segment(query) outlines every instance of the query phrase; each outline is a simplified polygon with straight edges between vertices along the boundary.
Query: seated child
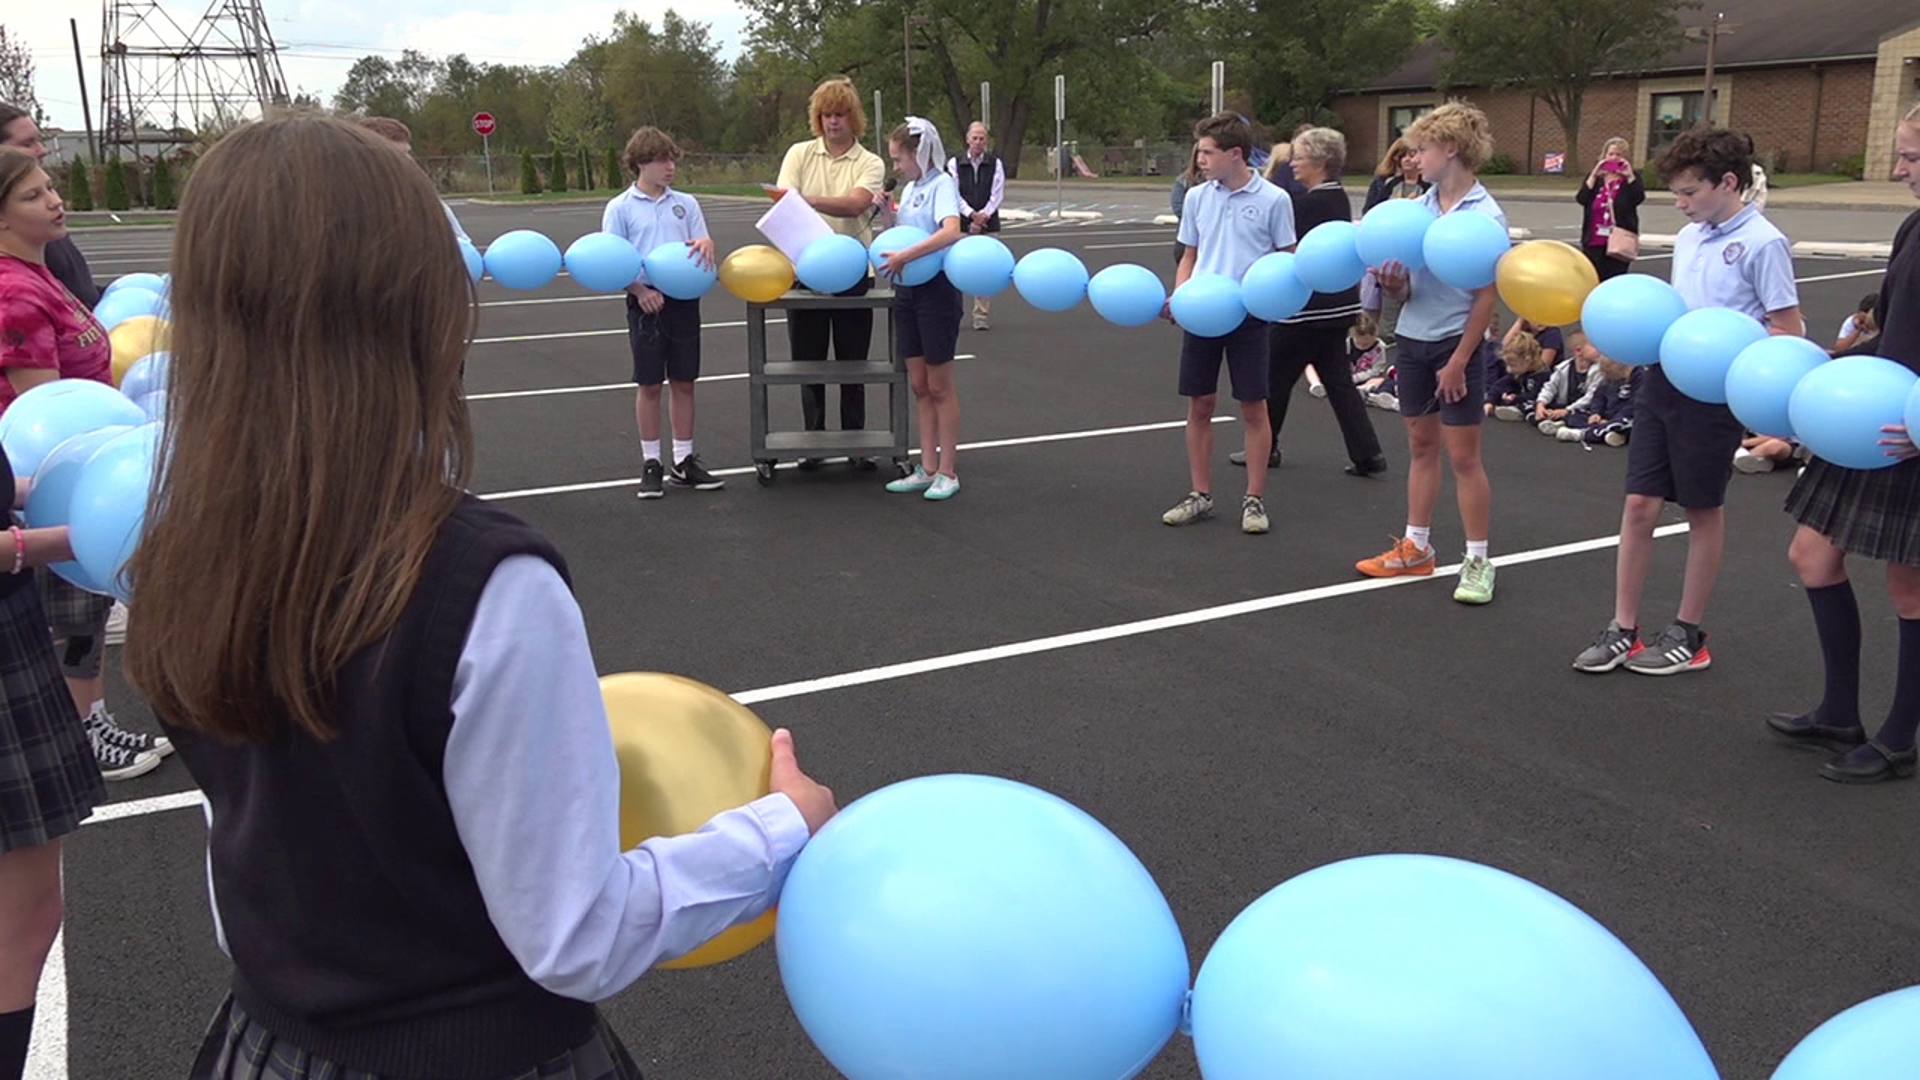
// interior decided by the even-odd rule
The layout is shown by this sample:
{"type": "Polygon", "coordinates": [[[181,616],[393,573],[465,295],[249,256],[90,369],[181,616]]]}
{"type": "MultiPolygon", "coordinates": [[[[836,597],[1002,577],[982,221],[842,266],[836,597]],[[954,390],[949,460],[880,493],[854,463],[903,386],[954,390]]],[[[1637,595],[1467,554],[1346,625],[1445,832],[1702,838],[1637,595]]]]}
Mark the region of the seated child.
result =
{"type": "Polygon", "coordinates": [[[1508,335],[1502,344],[1500,358],[1503,374],[1489,383],[1487,409],[1489,414],[1502,421],[1518,421],[1525,419],[1552,376],[1552,369],[1538,340],[1533,335],[1508,335]]]}
{"type": "Polygon", "coordinates": [[[1750,433],[1736,452],[1733,464],[1738,471],[1748,474],[1769,472],[1796,459],[1804,461],[1810,457],[1810,452],[1796,440],[1750,433]]]}
{"type": "Polygon", "coordinates": [[[1644,368],[1632,367],[1602,356],[1596,366],[1601,379],[1592,385],[1587,394],[1569,410],[1563,427],[1555,433],[1557,440],[1568,442],[1582,442],[1590,446],[1600,444],[1617,447],[1626,445],[1631,431],[1634,394],[1639,385],[1644,368]]]}
{"type": "Polygon", "coordinates": [[[1379,337],[1377,322],[1372,315],[1362,311],[1347,335],[1347,358],[1354,385],[1363,387],[1371,380],[1384,376],[1390,367],[1385,349],[1379,337]]]}
{"type": "Polygon", "coordinates": [[[1572,342],[1572,356],[1558,364],[1535,400],[1533,418],[1542,434],[1553,436],[1566,425],[1565,418],[1572,405],[1584,397],[1601,378],[1596,362],[1601,356],[1582,333],[1570,335],[1572,342]]]}

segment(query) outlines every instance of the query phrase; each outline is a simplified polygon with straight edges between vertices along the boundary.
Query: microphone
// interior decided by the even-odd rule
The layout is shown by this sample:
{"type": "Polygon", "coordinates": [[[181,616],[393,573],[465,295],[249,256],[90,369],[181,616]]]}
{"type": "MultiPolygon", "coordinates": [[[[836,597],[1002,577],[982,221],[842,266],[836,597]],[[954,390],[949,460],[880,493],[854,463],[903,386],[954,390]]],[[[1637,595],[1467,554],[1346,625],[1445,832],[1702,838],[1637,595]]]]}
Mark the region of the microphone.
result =
{"type": "Polygon", "coordinates": [[[890,194],[895,190],[898,185],[898,176],[889,176],[886,180],[883,186],[884,192],[890,194]]]}

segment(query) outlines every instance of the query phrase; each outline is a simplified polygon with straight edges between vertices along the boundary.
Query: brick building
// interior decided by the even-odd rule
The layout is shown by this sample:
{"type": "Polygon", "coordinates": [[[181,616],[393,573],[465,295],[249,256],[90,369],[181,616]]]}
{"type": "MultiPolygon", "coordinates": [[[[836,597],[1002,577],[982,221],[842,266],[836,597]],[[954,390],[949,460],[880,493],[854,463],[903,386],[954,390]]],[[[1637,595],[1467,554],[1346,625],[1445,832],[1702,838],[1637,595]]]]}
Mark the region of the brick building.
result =
{"type": "MultiPolygon", "coordinates": [[[[1760,160],[1772,171],[1825,172],[1860,156],[1867,178],[1885,178],[1891,171],[1894,126],[1920,96],[1920,11],[1908,4],[1875,0],[1719,0],[1725,28],[1716,41],[1715,120],[1753,135],[1760,160]]],[[[1548,156],[1565,152],[1565,135],[1550,109],[1525,91],[1442,85],[1447,56],[1436,40],[1420,45],[1398,69],[1335,100],[1356,169],[1369,166],[1416,116],[1452,96],[1470,100],[1489,113],[1498,152],[1510,161],[1514,172],[1542,173],[1548,156]]],[[[1585,93],[1579,147],[1566,157],[1565,172],[1584,175],[1607,139],[1616,135],[1631,139],[1635,160],[1647,161],[1676,133],[1704,117],[1706,43],[1703,36],[1637,74],[1603,74],[1585,93]]],[[[1697,9],[1682,16],[1688,25],[1703,25],[1708,12],[1697,9]]]]}

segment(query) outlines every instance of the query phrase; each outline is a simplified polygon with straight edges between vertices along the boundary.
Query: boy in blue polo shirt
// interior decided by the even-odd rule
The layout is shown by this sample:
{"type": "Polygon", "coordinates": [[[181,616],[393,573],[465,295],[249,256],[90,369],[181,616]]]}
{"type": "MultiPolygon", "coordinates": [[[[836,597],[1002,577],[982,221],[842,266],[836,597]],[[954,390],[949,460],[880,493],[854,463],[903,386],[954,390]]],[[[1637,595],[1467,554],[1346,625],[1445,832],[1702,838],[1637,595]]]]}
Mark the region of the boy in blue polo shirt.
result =
{"type": "MultiPolygon", "coordinates": [[[[1433,574],[1437,560],[1431,542],[1431,524],[1440,488],[1442,447],[1451,462],[1467,549],[1453,598],[1461,603],[1486,604],[1493,598],[1494,570],[1488,555],[1491,493],[1480,452],[1487,377],[1481,348],[1494,314],[1496,287],[1465,290],[1449,286],[1424,267],[1411,275],[1403,264],[1391,260],[1375,270],[1383,291],[1403,303],[1397,327],[1396,392],[1409,439],[1408,511],[1406,532],[1386,553],[1356,563],[1357,571],[1371,577],[1433,574]]],[[[1493,152],[1489,121],[1482,111],[1463,102],[1449,102],[1418,119],[1403,135],[1429,188],[1420,199],[1436,214],[1482,212],[1506,227],[1504,213],[1475,175],[1493,152]]]]}
{"type": "MultiPolygon", "coordinates": [[[[1636,401],[1616,574],[1614,619],[1572,663],[1577,670],[1598,673],[1624,666],[1639,674],[1664,675],[1703,670],[1712,663],[1700,625],[1719,570],[1725,537],[1724,498],[1745,429],[1727,406],[1698,401],[1678,391],[1657,364],[1646,373],[1636,401]],[[1652,556],[1654,529],[1666,501],[1678,502],[1689,520],[1688,555],[1677,620],[1655,642],[1643,644],[1638,633],[1637,610],[1652,556]]],[[[1752,181],[1752,143],[1746,136],[1722,129],[1685,132],[1664,152],[1657,169],[1675,198],[1675,206],[1691,222],[1676,236],[1671,280],[1691,309],[1725,306],[1764,322],[1772,334],[1800,335],[1804,332],[1788,239],[1754,206],[1743,204],[1742,193],[1752,181]]]]}
{"type": "MultiPolygon", "coordinates": [[[[1197,273],[1221,274],[1239,282],[1253,262],[1272,251],[1289,250],[1296,244],[1291,197],[1248,167],[1253,142],[1247,121],[1233,113],[1219,113],[1195,126],[1196,158],[1207,181],[1190,189],[1185,196],[1177,239],[1185,248],[1176,273],[1175,289],[1197,273]]],[[[1263,499],[1272,435],[1266,408],[1268,392],[1268,322],[1248,315],[1238,328],[1221,337],[1203,337],[1187,331],[1183,337],[1178,390],[1187,399],[1186,446],[1192,486],[1188,495],[1161,518],[1166,525],[1183,525],[1211,517],[1210,472],[1214,413],[1221,361],[1224,357],[1245,429],[1247,489],[1242,508],[1242,530],[1250,535],[1268,532],[1269,522],[1263,499]]]]}
{"type": "MultiPolygon", "coordinates": [[[[700,368],[701,323],[699,301],[673,299],[653,288],[644,273],[626,288],[626,306],[634,380],[638,386],[635,414],[644,457],[640,499],[661,498],[665,481],[695,490],[718,490],[725,482],[706,471],[694,451],[694,391],[700,368]],[[663,382],[669,386],[673,448],[672,469],[662,468],[659,424],[663,382]]],[[[680,150],[667,134],[649,125],[634,131],[623,153],[623,162],[635,182],[606,205],[601,230],[626,239],[644,256],[663,243],[683,240],[704,266],[714,266],[714,247],[698,203],[692,196],[671,190],[680,150]]]]}

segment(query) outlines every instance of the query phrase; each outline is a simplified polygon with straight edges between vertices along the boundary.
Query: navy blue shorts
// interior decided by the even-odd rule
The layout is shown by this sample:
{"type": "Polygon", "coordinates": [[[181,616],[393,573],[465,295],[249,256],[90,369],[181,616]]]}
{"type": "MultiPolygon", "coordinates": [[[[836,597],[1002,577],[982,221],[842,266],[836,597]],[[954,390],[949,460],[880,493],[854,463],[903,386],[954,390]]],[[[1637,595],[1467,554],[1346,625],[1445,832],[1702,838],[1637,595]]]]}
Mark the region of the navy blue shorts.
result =
{"type": "Polygon", "coordinates": [[[633,381],[642,386],[656,386],[667,380],[679,383],[692,383],[698,379],[701,365],[701,321],[699,301],[668,298],[659,313],[647,314],[641,310],[638,299],[627,294],[627,319],[633,362],[633,381]]]}
{"type": "Polygon", "coordinates": [[[943,273],[938,275],[920,286],[895,286],[893,309],[897,352],[901,358],[921,358],[932,367],[954,361],[964,305],[962,294],[943,273]]]}
{"type": "Polygon", "coordinates": [[[1217,394],[1221,362],[1224,358],[1231,382],[1233,399],[1242,402],[1263,401],[1268,397],[1270,382],[1268,348],[1269,322],[1248,316],[1238,328],[1221,337],[1202,337],[1189,332],[1183,332],[1178,391],[1185,398],[1211,396],[1217,394]]]}
{"type": "Polygon", "coordinates": [[[1485,367],[1482,353],[1476,349],[1466,362],[1466,393],[1459,401],[1447,402],[1441,398],[1438,390],[1440,369],[1450,362],[1462,339],[1457,335],[1438,342],[1424,342],[1403,336],[1397,338],[1395,367],[1400,413],[1410,419],[1437,413],[1445,426],[1476,426],[1484,421],[1485,367]]]}
{"type": "Polygon", "coordinates": [[[1636,394],[1625,487],[1627,494],[1656,497],[1692,510],[1722,507],[1733,470],[1733,459],[1744,437],[1746,429],[1727,406],[1702,402],[1676,390],[1656,364],[1649,370],[1636,394]]]}

